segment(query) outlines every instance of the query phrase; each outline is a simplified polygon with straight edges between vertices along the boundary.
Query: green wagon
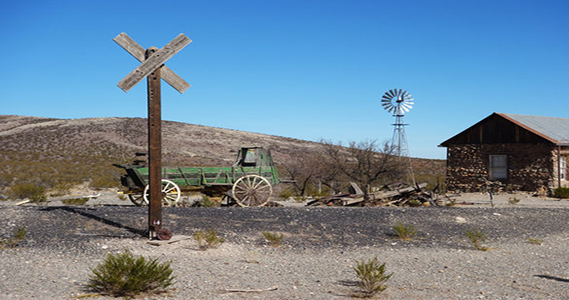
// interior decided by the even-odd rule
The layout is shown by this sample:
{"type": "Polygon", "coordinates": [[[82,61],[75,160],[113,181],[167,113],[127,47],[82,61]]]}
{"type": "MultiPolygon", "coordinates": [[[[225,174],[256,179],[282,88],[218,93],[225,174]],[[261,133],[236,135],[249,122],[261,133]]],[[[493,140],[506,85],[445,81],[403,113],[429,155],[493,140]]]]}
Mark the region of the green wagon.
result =
{"type": "MultiPolygon", "coordinates": [[[[279,183],[278,175],[271,156],[270,150],[260,147],[244,147],[239,149],[235,161],[231,167],[186,167],[162,168],[162,200],[164,205],[174,206],[180,199],[183,191],[198,191],[212,197],[222,197],[229,202],[233,201],[242,206],[262,206],[268,203],[273,191],[272,186],[279,183]]],[[[132,164],[112,164],[115,166],[124,169],[126,173],[121,178],[121,183],[124,188],[123,193],[127,194],[132,202],[137,205],[148,205],[149,200],[148,169],[144,161],[136,161],[132,164]]]]}

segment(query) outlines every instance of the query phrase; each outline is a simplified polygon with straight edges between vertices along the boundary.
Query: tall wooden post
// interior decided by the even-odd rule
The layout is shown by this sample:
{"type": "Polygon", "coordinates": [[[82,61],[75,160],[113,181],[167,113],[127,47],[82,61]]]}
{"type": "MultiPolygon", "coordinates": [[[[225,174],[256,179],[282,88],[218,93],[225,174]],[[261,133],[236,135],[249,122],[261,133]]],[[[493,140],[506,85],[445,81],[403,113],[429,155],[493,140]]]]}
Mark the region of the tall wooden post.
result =
{"type": "Polygon", "coordinates": [[[147,78],[148,114],[148,147],[149,179],[149,193],[150,199],[148,215],[148,225],[150,238],[157,238],[157,233],[161,228],[163,224],[162,219],[162,163],[161,156],[162,152],[161,135],[161,77],[174,88],[182,93],[191,86],[171,70],[164,63],[192,41],[182,33],[162,48],[151,47],[146,50],[123,32],[113,39],[113,40],[142,63],[134,70],[119,82],[118,85],[121,89],[127,92],[145,77],[147,78]]]}
{"type": "MultiPolygon", "coordinates": [[[[161,159],[162,148],[161,137],[161,93],[160,74],[161,68],[158,68],[147,77],[148,115],[148,139],[149,179],[149,188],[150,200],[148,213],[149,227],[149,238],[156,238],[156,232],[161,229],[162,223],[162,213],[161,168],[162,164],[161,159]]],[[[146,50],[146,57],[147,59],[159,49],[152,47],[146,50]]]]}

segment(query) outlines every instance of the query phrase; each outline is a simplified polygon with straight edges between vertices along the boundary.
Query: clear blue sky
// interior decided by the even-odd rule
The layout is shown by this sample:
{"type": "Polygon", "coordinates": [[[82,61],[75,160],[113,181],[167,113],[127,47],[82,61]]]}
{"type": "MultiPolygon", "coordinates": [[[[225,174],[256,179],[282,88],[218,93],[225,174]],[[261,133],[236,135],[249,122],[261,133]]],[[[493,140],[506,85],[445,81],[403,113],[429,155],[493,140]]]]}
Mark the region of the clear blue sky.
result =
{"type": "Polygon", "coordinates": [[[336,141],[391,140],[394,118],[380,106],[381,96],[390,89],[399,88],[410,91],[417,103],[405,117],[410,156],[427,158],[445,158],[446,151],[437,145],[494,112],[525,114],[569,118],[569,0],[416,1],[386,0],[309,1],[305,0],[261,1],[128,1],[114,0],[42,1],[5,1],[0,12],[0,38],[4,47],[0,80],[0,114],[9,114],[61,118],[109,117],[146,117],[146,82],[141,82],[126,94],[115,85],[140,63],[111,40],[123,31],[145,48],[152,46],[162,47],[182,32],[194,41],[165,64],[193,86],[181,95],[164,82],[162,88],[162,119],[317,141],[321,139],[336,141]]]}

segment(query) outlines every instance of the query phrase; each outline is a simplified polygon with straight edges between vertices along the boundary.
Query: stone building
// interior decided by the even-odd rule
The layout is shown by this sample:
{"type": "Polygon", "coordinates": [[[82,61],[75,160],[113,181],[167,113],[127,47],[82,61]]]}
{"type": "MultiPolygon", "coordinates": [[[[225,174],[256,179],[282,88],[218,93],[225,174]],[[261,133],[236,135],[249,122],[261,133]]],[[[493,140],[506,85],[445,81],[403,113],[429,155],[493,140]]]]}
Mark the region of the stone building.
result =
{"type": "Polygon", "coordinates": [[[478,192],[495,191],[530,191],[545,194],[560,186],[565,187],[569,186],[567,170],[567,162],[569,158],[569,119],[501,113],[494,113],[440,144],[447,149],[447,160],[446,183],[448,191],[478,192]]]}

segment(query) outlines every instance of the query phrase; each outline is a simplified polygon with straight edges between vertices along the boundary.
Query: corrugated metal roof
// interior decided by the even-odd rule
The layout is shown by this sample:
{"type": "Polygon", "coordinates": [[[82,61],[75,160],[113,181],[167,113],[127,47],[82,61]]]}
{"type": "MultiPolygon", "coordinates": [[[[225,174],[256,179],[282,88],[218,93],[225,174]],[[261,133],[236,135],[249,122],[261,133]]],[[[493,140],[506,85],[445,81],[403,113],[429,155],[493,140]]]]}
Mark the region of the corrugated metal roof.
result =
{"type": "Polygon", "coordinates": [[[549,117],[535,116],[514,114],[496,113],[499,115],[510,120],[518,125],[539,135],[558,145],[565,146],[569,145],[569,119],[561,118],[549,117]]]}

